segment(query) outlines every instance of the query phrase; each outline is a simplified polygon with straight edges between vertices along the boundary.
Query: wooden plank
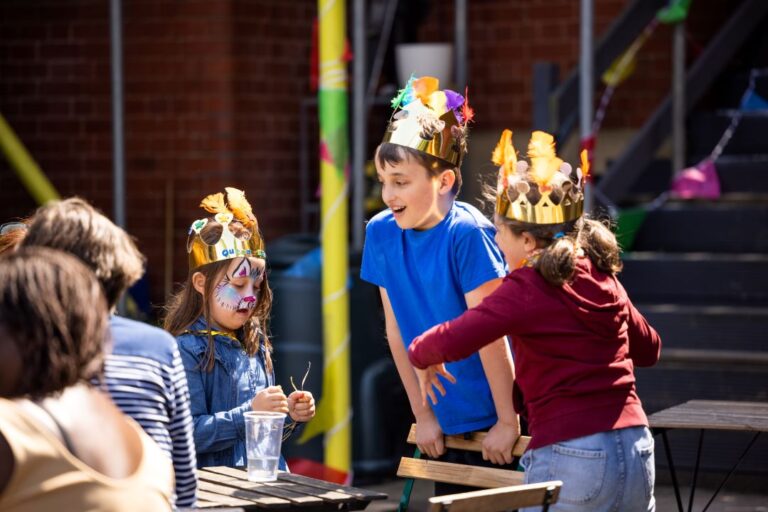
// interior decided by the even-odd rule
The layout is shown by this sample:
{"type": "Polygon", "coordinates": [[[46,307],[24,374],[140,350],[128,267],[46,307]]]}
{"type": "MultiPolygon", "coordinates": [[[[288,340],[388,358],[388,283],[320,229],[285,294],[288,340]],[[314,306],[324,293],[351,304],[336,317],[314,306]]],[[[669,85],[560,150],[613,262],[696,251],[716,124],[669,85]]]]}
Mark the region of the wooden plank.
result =
{"type": "MultiPolygon", "coordinates": [[[[467,440],[463,435],[446,435],[444,438],[446,447],[455,449],[459,449],[469,451],[482,452],[482,443],[487,434],[486,432],[474,432],[469,435],[467,440]]],[[[513,448],[513,456],[520,457],[526,450],[531,438],[528,436],[520,436],[513,448]]],[[[414,445],[416,444],[416,425],[412,424],[408,435],[407,442],[414,445]]]]}
{"type": "Polygon", "coordinates": [[[549,503],[556,503],[559,496],[560,489],[562,485],[562,481],[552,481],[533,484],[513,486],[434,497],[429,499],[431,512],[440,512],[444,511],[457,512],[491,512],[515,509],[530,506],[538,506],[542,505],[548,489],[552,490],[552,497],[549,503]]]}
{"type": "Polygon", "coordinates": [[[652,428],[666,428],[699,429],[768,432],[768,404],[757,402],[742,402],[694,400],[655,413],[649,416],[649,423],[652,428]]]}
{"type": "MultiPolygon", "coordinates": [[[[213,501],[214,495],[223,499],[227,499],[234,498],[248,502],[252,505],[257,504],[265,508],[286,508],[290,506],[291,502],[285,499],[267,495],[251,490],[245,490],[233,487],[217,484],[203,480],[198,482],[198,490],[208,493],[206,500],[213,501]]],[[[230,504],[221,500],[220,504],[230,504]]],[[[238,506],[244,506],[241,502],[238,506]]]]}
{"type": "Polygon", "coordinates": [[[421,479],[484,488],[495,488],[523,484],[524,476],[522,472],[492,468],[428,460],[403,457],[398,468],[397,475],[401,477],[421,479]]]}
{"type": "Polygon", "coordinates": [[[223,506],[254,506],[253,502],[206,491],[199,488],[197,493],[198,499],[197,508],[219,508],[223,506]]]}
{"type": "Polygon", "coordinates": [[[293,505],[302,506],[318,505],[324,503],[324,500],[313,493],[302,492],[299,490],[290,489],[295,484],[282,484],[279,482],[253,482],[237,477],[229,476],[225,474],[220,474],[214,471],[200,471],[198,474],[199,480],[219,484],[230,487],[252,491],[289,500],[293,505]]]}
{"type": "Polygon", "coordinates": [[[367,501],[387,499],[388,496],[384,493],[377,492],[355,487],[345,486],[292,473],[280,473],[278,479],[281,482],[285,481],[329,491],[338,492],[353,496],[358,499],[367,501]]]}
{"type": "Polygon", "coordinates": [[[278,472],[278,482],[247,482],[247,472],[238,469],[226,467],[205,467],[205,472],[219,475],[225,479],[233,477],[237,480],[224,481],[229,485],[236,481],[238,486],[243,487],[254,484],[264,486],[265,489],[259,488],[257,492],[274,493],[273,489],[281,489],[288,490],[298,495],[313,496],[321,500],[331,503],[349,503],[361,500],[368,502],[373,498],[367,498],[361,493],[344,492],[348,489],[351,491],[355,489],[285,472],[278,472]]]}

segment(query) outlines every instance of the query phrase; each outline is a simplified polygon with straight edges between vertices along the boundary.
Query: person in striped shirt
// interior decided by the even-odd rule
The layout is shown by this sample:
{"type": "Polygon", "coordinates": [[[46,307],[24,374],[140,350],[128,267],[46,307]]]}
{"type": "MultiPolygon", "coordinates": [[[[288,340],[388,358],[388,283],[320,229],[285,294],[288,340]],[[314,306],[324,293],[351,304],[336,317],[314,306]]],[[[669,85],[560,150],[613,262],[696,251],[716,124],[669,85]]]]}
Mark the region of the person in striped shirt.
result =
{"type": "MultiPolygon", "coordinates": [[[[111,350],[105,361],[104,383],[114,402],[124,413],[133,418],[172,460],[175,473],[175,505],[179,507],[193,506],[196,501],[197,482],[195,469],[196,463],[188,386],[178,347],[173,337],[161,329],[112,314],[110,318],[111,350]]],[[[70,198],[65,200],[52,202],[38,209],[29,226],[21,246],[46,246],[74,254],[94,271],[104,291],[111,312],[123,294],[144,273],[144,259],[129,235],[81,198],[70,198]]]]}

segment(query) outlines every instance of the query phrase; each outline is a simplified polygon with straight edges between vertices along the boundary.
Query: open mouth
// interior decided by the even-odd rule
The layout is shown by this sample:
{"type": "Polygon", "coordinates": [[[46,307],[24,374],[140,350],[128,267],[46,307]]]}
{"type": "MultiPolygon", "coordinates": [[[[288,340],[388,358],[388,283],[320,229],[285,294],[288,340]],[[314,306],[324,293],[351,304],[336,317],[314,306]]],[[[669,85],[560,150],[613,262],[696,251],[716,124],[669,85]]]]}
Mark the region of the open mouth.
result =
{"type": "Polygon", "coordinates": [[[402,214],[406,208],[405,206],[401,206],[399,207],[391,207],[391,211],[396,215],[402,214]]]}

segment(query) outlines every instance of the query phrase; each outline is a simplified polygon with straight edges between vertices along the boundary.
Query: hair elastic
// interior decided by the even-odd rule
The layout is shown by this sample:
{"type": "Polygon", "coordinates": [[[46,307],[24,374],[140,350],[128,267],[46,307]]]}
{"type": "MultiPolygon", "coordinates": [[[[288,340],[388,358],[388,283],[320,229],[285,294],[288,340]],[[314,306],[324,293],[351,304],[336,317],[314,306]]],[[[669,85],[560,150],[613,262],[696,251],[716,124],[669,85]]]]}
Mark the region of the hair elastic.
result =
{"type": "Polygon", "coordinates": [[[565,233],[561,231],[553,235],[553,240],[556,240],[564,237],[565,235],[565,233]]]}

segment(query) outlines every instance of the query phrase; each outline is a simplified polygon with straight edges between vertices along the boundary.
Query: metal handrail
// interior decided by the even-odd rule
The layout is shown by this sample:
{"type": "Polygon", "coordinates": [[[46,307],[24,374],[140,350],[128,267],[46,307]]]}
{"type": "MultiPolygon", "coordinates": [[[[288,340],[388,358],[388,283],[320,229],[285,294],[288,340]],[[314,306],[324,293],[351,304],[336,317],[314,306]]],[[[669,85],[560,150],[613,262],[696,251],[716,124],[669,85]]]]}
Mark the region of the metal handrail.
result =
{"type": "MultiPolygon", "coordinates": [[[[635,0],[623,11],[601,38],[595,49],[594,64],[594,76],[596,80],[609,68],[611,64],[634,40],[654,17],[659,8],[666,4],[666,0],[635,0]]],[[[537,98],[551,107],[549,131],[555,134],[558,141],[564,142],[575,125],[578,116],[579,72],[578,67],[571,71],[565,80],[552,91],[544,91],[546,98],[537,98]]],[[[535,95],[542,92],[534,90],[535,95]]]]}
{"type": "MultiPolygon", "coordinates": [[[[745,0],[728,20],[701,54],[685,76],[685,113],[689,112],[723,70],[735,53],[752,33],[768,12],[768,3],[763,0],[745,0]]],[[[669,94],[645,124],[635,136],[626,150],[608,169],[596,187],[609,199],[615,202],[621,199],[640,175],[645,170],[660,146],[671,132],[672,98],[669,94]]]]}

